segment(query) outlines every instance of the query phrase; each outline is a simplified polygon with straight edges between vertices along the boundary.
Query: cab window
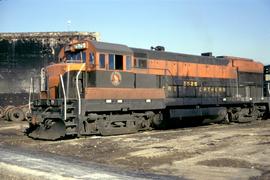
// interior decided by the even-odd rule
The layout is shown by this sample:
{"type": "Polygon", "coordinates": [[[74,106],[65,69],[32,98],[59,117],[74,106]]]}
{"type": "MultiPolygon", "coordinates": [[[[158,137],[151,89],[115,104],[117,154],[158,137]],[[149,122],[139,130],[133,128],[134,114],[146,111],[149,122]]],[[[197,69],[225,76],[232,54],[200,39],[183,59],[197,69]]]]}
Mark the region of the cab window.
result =
{"type": "Polygon", "coordinates": [[[86,62],[86,53],[84,52],[81,53],[81,58],[84,63],[86,62]]]}
{"type": "Polygon", "coordinates": [[[126,56],[126,70],[131,70],[132,67],[131,62],[131,56],[126,56]]]}
{"type": "Polygon", "coordinates": [[[94,53],[90,53],[89,56],[90,54],[89,58],[90,56],[90,64],[94,64],[94,53]]]}
{"type": "Polygon", "coordinates": [[[105,54],[100,54],[99,57],[99,68],[105,68],[105,54]]]}
{"type": "Polygon", "coordinates": [[[76,61],[85,62],[86,60],[86,53],[84,52],[69,52],[67,53],[66,54],[67,62],[72,62],[76,61]]]}
{"type": "Polygon", "coordinates": [[[123,70],[123,56],[121,55],[115,55],[115,69],[118,70],[123,70]]]}
{"type": "Polygon", "coordinates": [[[113,69],[118,70],[123,70],[123,56],[121,55],[109,54],[109,69],[111,70],[115,70],[113,69]]]}
{"type": "Polygon", "coordinates": [[[114,54],[109,54],[109,69],[111,70],[115,69],[114,62],[114,54]]]}

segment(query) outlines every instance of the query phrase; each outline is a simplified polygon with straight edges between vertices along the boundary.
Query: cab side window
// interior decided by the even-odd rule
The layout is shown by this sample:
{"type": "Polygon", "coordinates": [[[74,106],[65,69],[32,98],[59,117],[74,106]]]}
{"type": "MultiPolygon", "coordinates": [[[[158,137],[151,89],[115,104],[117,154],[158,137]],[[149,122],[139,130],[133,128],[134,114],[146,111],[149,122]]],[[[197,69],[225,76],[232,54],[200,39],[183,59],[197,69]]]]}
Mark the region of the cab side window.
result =
{"type": "Polygon", "coordinates": [[[111,70],[115,70],[113,69],[118,70],[123,70],[123,55],[121,55],[109,54],[109,69],[111,70]]]}
{"type": "Polygon", "coordinates": [[[126,70],[131,70],[132,66],[131,61],[131,56],[126,56],[126,70]]]}
{"type": "Polygon", "coordinates": [[[109,54],[109,68],[110,70],[114,70],[115,69],[114,62],[114,57],[115,59],[114,54],[109,54]]]}
{"type": "Polygon", "coordinates": [[[99,68],[105,68],[105,54],[100,54],[99,57],[99,68]]]}
{"type": "Polygon", "coordinates": [[[123,56],[121,55],[115,55],[115,69],[118,70],[123,70],[123,56]]]}
{"type": "Polygon", "coordinates": [[[90,53],[90,64],[94,64],[94,53],[90,53]]]}
{"type": "Polygon", "coordinates": [[[83,61],[84,64],[86,61],[86,53],[84,52],[82,52],[81,56],[81,60],[83,61]]]}

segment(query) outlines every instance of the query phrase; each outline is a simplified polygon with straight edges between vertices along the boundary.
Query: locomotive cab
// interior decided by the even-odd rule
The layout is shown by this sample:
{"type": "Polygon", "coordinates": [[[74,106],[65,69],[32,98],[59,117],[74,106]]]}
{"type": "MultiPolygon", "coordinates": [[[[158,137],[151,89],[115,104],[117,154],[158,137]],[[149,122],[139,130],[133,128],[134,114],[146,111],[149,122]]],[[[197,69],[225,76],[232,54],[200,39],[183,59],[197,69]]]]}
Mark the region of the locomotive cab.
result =
{"type": "MultiPolygon", "coordinates": [[[[91,55],[87,55],[87,43],[77,43],[68,45],[61,50],[58,63],[49,65],[46,68],[42,68],[41,75],[41,88],[40,95],[41,99],[51,99],[53,100],[59,98],[63,98],[63,91],[62,87],[65,87],[66,94],[67,98],[76,98],[75,94],[76,84],[75,86],[76,81],[76,77],[77,73],[83,70],[86,64],[86,60],[91,55]],[[63,82],[61,82],[61,77],[63,82]]],[[[81,93],[82,89],[82,83],[79,79],[78,83],[80,83],[79,87],[81,93]]]]}

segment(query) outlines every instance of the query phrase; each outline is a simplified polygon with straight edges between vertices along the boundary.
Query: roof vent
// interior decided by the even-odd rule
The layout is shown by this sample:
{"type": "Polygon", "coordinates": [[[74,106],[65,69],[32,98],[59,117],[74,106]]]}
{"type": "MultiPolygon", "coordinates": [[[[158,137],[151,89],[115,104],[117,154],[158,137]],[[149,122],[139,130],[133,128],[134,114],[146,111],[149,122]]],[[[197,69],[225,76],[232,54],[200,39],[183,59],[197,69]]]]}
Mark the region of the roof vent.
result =
{"type": "Polygon", "coordinates": [[[151,50],[160,51],[165,51],[165,47],[163,46],[157,46],[155,47],[151,46],[151,50]]]}
{"type": "Polygon", "coordinates": [[[212,55],[213,57],[212,52],[204,52],[206,53],[201,53],[201,56],[207,56],[212,57],[212,55]]]}

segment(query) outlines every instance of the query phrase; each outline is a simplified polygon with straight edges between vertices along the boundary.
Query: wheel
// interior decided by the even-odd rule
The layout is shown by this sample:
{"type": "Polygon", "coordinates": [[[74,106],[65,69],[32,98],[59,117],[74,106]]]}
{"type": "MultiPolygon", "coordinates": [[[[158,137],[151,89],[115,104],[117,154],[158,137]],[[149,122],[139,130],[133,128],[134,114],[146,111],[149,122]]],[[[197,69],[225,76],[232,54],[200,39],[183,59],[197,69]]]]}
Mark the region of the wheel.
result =
{"type": "Polygon", "coordinates": [[[152,123],[155,128],[162,129],[166,128],[166,124],[164,116],[165,115],[161,112],[158,113],[153,116],[152,123]]]}
{"type": "Polygon", "coordinates": [[[223,121],[224,124],[230,124],[229,114],[227,113],[225,116],[225,117],[223,121]]]}
{"type": "Polygon", "coordinates": [[[14,108],[16,107],[14,106],[9,106],[5,107],[3,114],[5,115],[3,117],[8,121],[10,121],[9,116],[9,111],[14,108]]]}
{"type": "Polygon", "coordinates": [[[18,121],[16,122],[24,120],[25,116],[23,111],[19,108],[13,108],[9,110],[8,115],[10,121],[18,121]]]}
{"type": "Polygon", "coordinates": [[[1,106],[0,109],[0,119],[4,117],[4,110],[1,106]]]}

